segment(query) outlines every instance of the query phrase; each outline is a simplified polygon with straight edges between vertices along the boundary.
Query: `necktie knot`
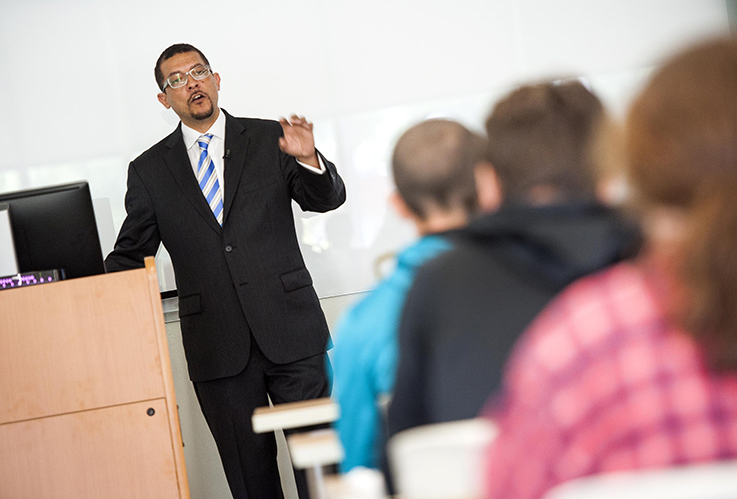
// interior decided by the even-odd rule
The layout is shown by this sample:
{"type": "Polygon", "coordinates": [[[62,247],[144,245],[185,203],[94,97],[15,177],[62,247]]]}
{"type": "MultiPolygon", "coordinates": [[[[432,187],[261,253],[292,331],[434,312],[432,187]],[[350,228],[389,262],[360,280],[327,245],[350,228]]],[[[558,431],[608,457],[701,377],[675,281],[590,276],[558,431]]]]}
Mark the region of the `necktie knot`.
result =
{"type": "Polygon", "coordinates": [[[199,137],[197,141],[199,146],[202,151],[207,151],[211,138],[212,140],[213,134],[204,134],[199,137]]]}

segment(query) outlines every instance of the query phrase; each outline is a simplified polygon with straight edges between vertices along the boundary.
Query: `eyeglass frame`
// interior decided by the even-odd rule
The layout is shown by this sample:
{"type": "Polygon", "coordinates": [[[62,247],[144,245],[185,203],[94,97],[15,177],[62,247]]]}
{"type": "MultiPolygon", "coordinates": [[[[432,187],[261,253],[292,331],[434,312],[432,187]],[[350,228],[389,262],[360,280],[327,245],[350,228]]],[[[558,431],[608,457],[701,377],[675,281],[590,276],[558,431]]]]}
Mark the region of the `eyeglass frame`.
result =
{"type": "Polygon", "coordinates": [[[164,93],[168,85],[172,90],[184,87],[188,82],[190,76],[197,81],[201,81],[214,74],[209,64],[197,64],[188,71],[184,73],[178,72],[173,74],[184,74],[186,79],[182,85],[176,87],[172,86],[169,80],[170,76],[165,79],[163,87],[161,90],[164,93]],[[195,77],[192,72],[200,66],[207,68],[208,74],[200,78],[195,77]]]}

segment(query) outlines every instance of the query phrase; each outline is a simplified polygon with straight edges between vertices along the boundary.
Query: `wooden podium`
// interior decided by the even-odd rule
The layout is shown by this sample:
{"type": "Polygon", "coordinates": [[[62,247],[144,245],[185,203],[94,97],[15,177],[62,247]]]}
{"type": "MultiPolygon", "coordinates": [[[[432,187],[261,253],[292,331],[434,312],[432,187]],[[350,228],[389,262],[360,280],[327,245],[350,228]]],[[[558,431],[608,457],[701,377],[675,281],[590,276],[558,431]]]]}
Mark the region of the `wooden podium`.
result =
{"type": "Polygon", "coordinates": [[[123,498],[190,499],[162,310],[153,258],[148,258],[144,269],[0,291],[0,499],[114,499],[123,498]]]}

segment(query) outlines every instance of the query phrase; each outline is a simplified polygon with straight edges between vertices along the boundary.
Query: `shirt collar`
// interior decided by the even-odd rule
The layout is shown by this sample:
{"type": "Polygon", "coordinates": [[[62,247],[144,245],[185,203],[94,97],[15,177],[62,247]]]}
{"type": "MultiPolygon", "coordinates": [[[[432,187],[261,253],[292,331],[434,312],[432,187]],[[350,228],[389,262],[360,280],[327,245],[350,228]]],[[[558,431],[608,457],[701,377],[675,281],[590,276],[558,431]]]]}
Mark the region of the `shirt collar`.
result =
{"type": "MultiPolygon", "coordinates": [[[[210,134],[224,141],[225,139],[225,112],[220,108],[219,116],[210,128],[205,133],[210,134]]],[[[181,125],[184,144],[187,150],[194,146],[199,138],[203,134],[193,129],[182,123],[181,125]]]]}

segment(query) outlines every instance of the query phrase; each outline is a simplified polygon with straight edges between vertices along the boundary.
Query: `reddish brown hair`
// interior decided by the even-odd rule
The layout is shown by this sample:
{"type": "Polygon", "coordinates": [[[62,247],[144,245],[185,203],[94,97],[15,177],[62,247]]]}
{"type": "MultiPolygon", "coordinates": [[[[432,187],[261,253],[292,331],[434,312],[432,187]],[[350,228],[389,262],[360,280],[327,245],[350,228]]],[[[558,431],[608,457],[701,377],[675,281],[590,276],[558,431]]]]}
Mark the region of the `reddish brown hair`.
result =
{"type": "Polygon", "coordinates": [[[659,70],[633,105],[627,120],[626,141],[630,180],[645,209],[656,205],[678,208],[686,214],[688,220],[680,275],[686,287],[689,299],[682,318],[684,325],[705,347],[714,368],[737,369],[737,41],[721,40],[696,47],[677,56],[659,70]]]}

